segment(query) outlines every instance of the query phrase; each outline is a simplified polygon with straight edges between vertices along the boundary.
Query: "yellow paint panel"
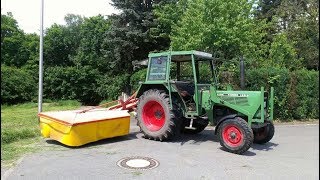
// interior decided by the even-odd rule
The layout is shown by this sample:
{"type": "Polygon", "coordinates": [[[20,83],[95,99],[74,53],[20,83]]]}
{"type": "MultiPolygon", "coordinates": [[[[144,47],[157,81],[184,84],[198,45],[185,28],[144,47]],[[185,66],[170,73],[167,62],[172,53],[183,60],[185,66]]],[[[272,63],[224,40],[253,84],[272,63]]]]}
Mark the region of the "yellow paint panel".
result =
{"type": "Polygon", "coordinates": [[[89,122],[85,122],[80,124],[67,124],[56,121],[54,118],[40,116],[40,125],[41,133],[44,137],[53,139],[58,141],[65,145],[72,146],[80,146],[85,144],[103,139],[126,135],[129,134],[130,122],[130,116],[116,118],[89,122]]]}

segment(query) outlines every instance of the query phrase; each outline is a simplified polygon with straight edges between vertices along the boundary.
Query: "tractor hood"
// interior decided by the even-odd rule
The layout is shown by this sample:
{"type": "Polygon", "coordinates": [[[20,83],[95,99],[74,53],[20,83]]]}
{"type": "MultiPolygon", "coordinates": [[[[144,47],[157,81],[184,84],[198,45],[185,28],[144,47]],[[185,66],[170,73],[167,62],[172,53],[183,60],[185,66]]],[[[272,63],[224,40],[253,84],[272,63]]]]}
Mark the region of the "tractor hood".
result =
{"type": "MultiPolygon", "coordinates": [[[[265,91],[263,87],[262,86],[261,91],[222,91],[218,90],[216,95],[217,99],[217,103],[221,104],[237,111],[248,116],[250,118],[264,118],[266,114],[267,115],[269,107],[274,105],[273,104],[273,87],[271,90],[271,95],[269,98],[269,93],[265,91]]],[[[269,112],[270,118],[274,118],[272,117],[273,115],[273,111],[271,110],[272,112],[269,112]]]]}

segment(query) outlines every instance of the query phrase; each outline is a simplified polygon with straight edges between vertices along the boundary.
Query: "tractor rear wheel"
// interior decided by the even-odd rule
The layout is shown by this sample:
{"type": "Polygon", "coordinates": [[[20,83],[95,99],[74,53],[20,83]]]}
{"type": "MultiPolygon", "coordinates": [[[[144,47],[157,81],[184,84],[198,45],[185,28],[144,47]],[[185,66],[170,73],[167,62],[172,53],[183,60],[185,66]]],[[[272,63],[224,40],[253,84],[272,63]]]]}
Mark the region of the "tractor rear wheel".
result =
{"type": "Polygon", "coordinates": [[[254,143],[261,144],[267,143],[268,142],[273,138],[275,131],[275,130],[274,126],[272,122],[268,121],[266,126],[256,129],[253,129],[254,137],[254,143]]]}
{"type": "Polygon", "coordinates": [[[180,113],[178,107],[174,102],[172,105],[174,109],[170,110],[170,102],[168,94],[164,91],[153,89],[143,92],[143,95],[139,97],[139,101],[137,107],[137,123],[143,133],[145,138],[149,139],[158,140],[162,141],[171,139],[178,133],[178,129],[180,129],[179,123],[180,113]]]}
{"type": "Polygon", "coordinates": [[[182,128],[182,132],[186,134],[196,134],[201,132],[207,127],[208,123],[208,121],[204,122],[197,122],[202,120],[194,120],[192,126],[194,127],[190,128],[188,127],[190,123],[190,119],[186,119],[185,121],[184,119],[184,124],[182,128]]]}
{"type": "Polygon", "coordinates": [[[253,142],[253,132],[251,128],[250,128],[245,120],[239,117],[235,117],[234,119],[228,119],[222,122],[222,123],[218,128],[218,133],[220,141],[221,146],[225,148],[227,151],[238,154],[241,154],[247,151],[251,146],[253,142]]]}

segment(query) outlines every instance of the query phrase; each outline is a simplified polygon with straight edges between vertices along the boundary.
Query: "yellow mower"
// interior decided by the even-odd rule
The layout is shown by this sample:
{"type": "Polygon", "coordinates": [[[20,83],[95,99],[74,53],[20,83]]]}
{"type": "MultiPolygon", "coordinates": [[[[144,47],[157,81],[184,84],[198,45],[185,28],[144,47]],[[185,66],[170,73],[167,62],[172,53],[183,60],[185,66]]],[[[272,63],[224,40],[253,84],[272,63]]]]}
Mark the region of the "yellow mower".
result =
{"type": "Polygon", "coordinates": [[[82,110],[56,111],[46,112],[42,112],[38,114],[40,121],[40,127],[42,136],[48,138],[56,140],[66,145],[71,146],[80,146],[85,144],[103,139],[126,135],[129,134],[130,120],[130,116],[129,112],[136,108],[137,100],[134,94],[126,100],[121,99],[103,104],[99,106],[94,107],[82,110]],[[115,103],[117,104],[107,108],[102,107],[115,103]]]}

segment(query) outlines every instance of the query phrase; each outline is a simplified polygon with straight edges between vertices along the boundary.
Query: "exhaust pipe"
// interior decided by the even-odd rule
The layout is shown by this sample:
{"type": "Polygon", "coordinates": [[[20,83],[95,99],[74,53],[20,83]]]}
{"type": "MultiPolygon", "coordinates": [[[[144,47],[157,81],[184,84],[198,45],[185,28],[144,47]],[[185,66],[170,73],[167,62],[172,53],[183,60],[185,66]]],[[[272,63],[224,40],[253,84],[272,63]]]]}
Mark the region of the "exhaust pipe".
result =
{"type": "Polygon", "coordinates": [[[243,56],[241,56],[240,59],[240,86],[243,91],[245,87],[245,70],[243,56]]]}

